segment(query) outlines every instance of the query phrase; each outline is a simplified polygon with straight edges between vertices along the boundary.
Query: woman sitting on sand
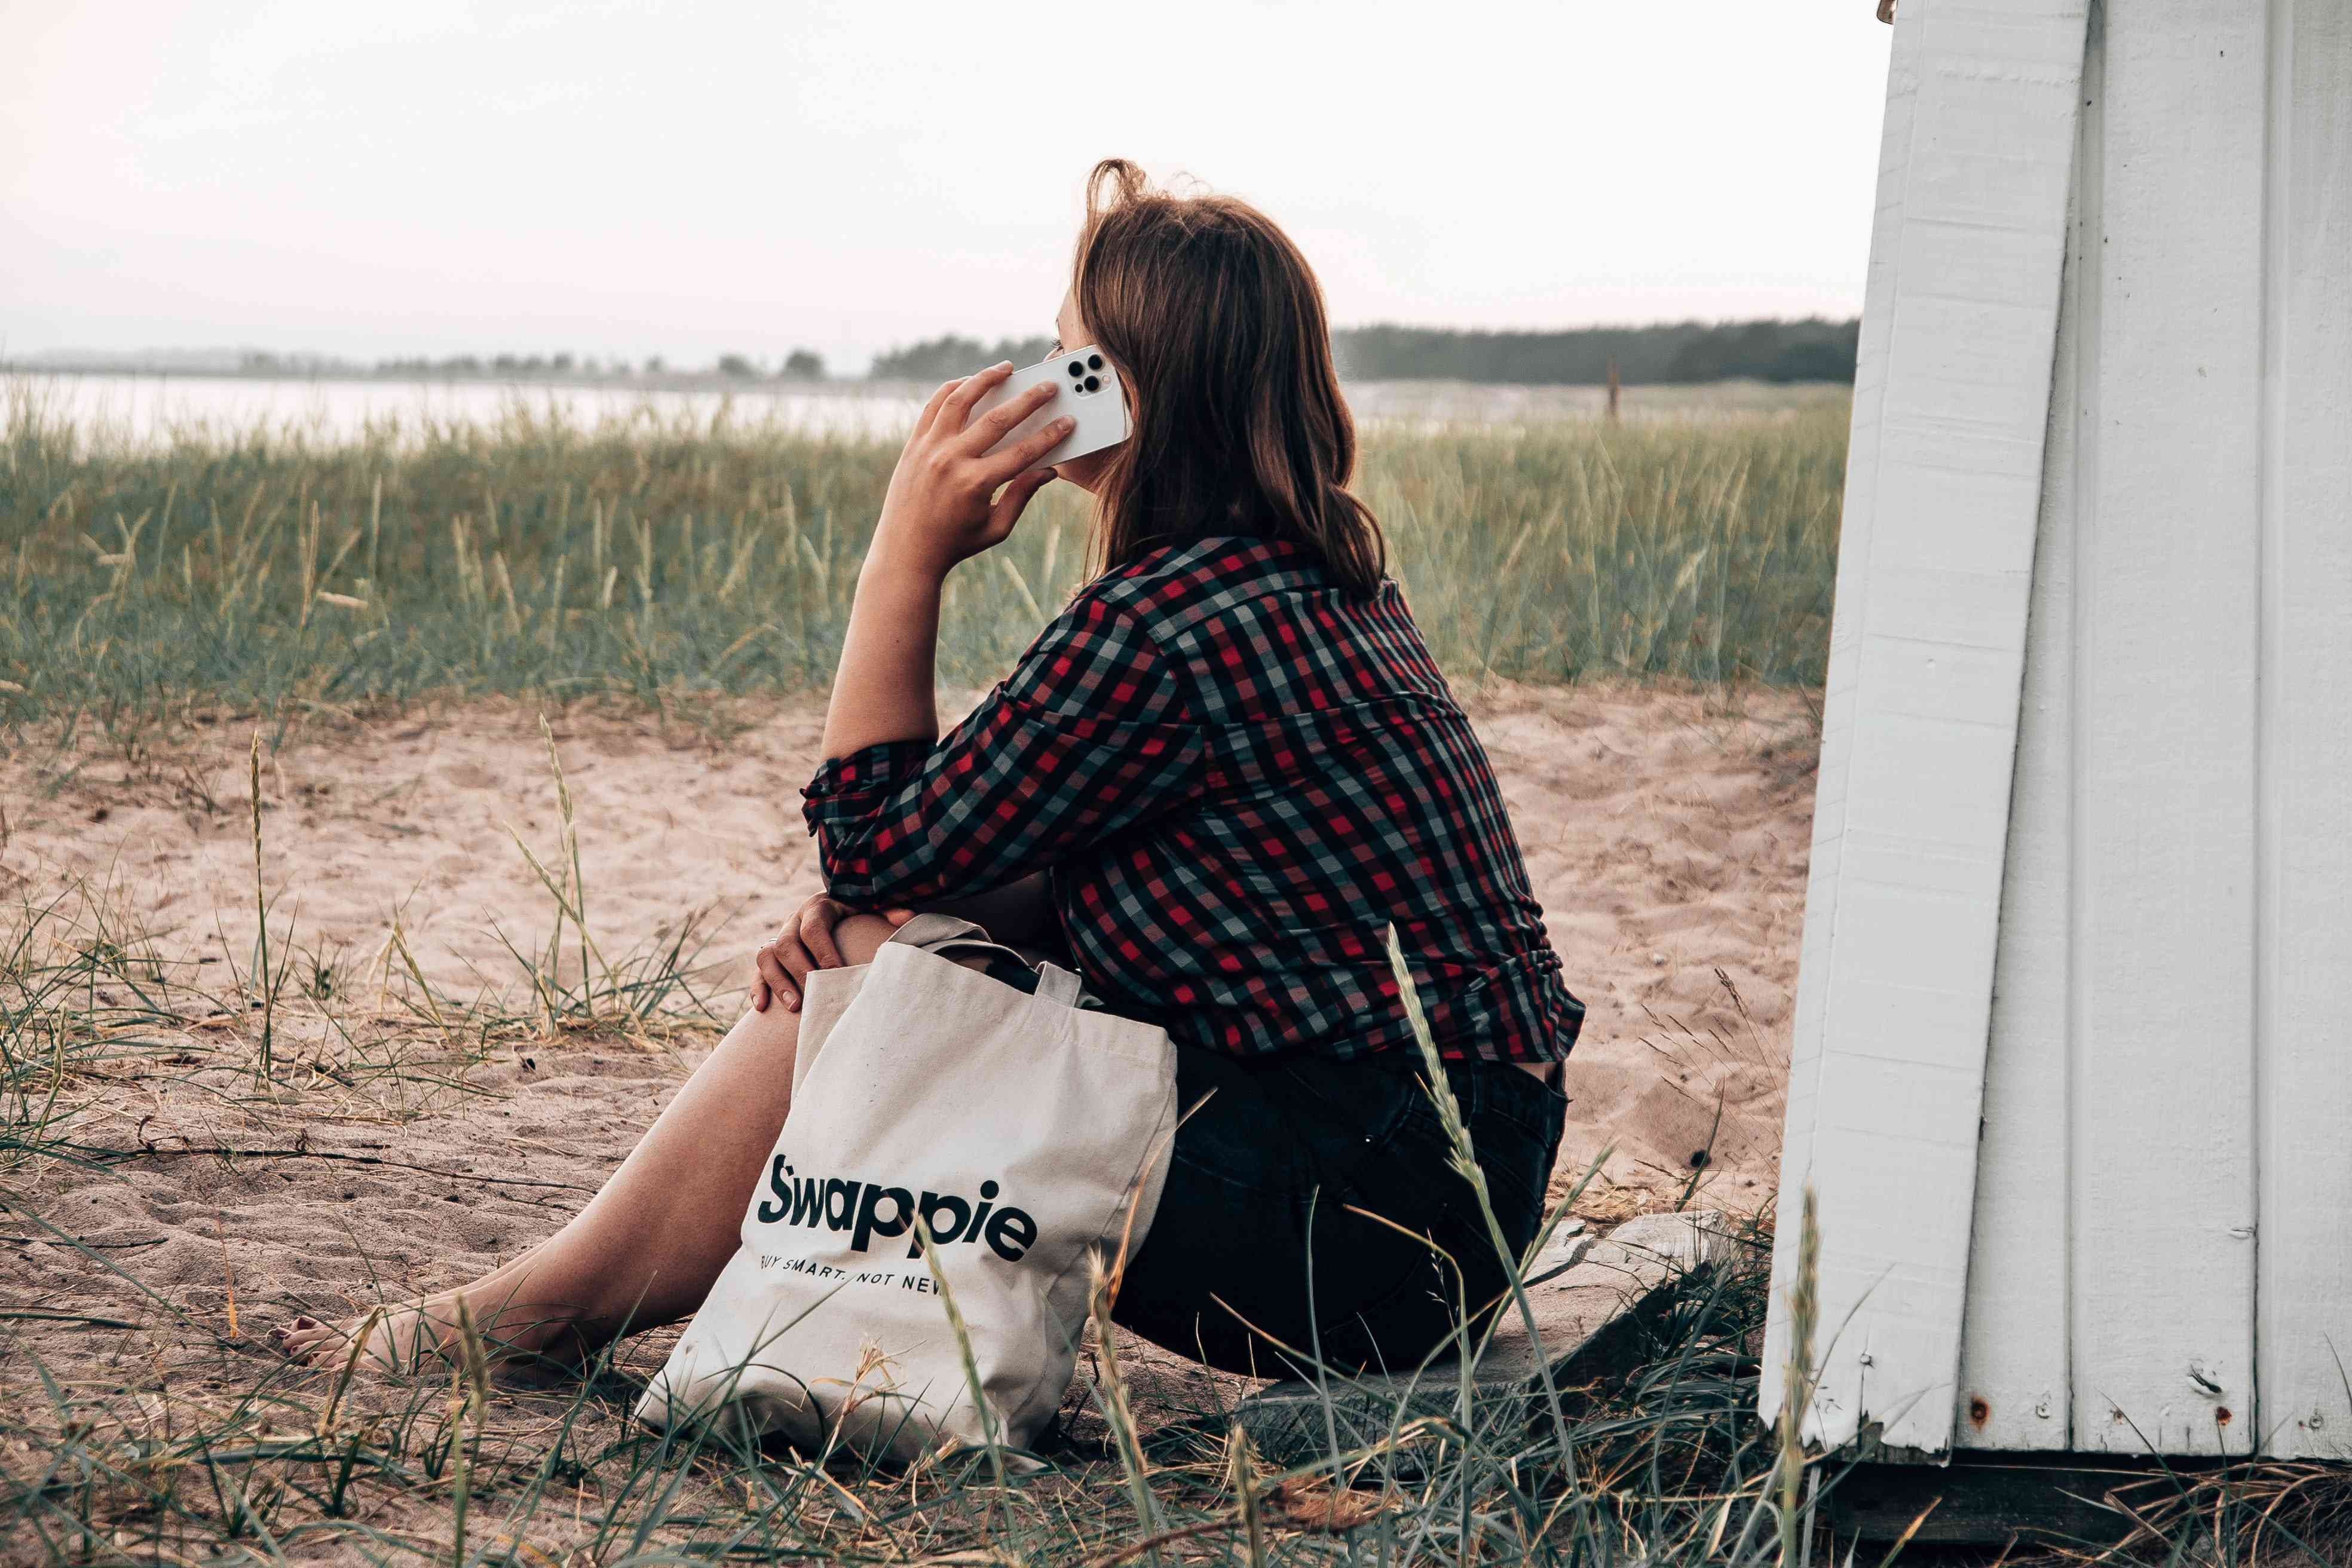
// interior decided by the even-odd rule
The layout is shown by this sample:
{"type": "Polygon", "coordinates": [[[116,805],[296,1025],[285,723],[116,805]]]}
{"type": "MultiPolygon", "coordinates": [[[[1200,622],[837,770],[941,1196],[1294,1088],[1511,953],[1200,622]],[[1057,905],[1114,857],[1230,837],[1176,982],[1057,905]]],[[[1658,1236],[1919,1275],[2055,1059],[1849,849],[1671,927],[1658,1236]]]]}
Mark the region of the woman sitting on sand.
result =
{"type": "MultiPolygon", "coordinates": [[[[1319,288],[1301,255],[1267,218],[1237,200],[1156,193],[1127,162],[1097,166],[1058,338],[1109,355],[1130,395],[1134,435],[1123,445],[1046,470],[1031,466],[1066,433],[1066,418],[992,457],[1007,430],[1057,395],[1051,382],[977,419],[970,412],[1010,364],[941,387],[926,405],[898,463],[857,584],[814,779],[803,793],[829,891],[811,900],[758,956],[752,1005],[588,1205],[551,1239],[475,1282],[378,1321],[370,1352],[392,1364],[452,1341],[459,1300],[501,1352],[576,1360],[614,1338],[691,1315],[737,1247],[742,1214],[788,1113],[801,984],[810,969],[865,962],[915,906],[970,915],[1004,942],[1058,944],[1112,1012],[1163,1023],[1177,1044],[1182,1123],[1162,1200],[1117,1300],[1118,1321],[1168,1349],[1233,1371],[1282,1372],[1286,1344],[1344,1367],[1415,1364],[1454,1330],[1457,1298],[1496,1303],[1508,1281],[1435,1115],[1384,944],[1394,924],[1511,1246],[1523,1249],[1537,1230],[1565,1105],[1557,1079],[1584,1011],[1565,987],[1487,759],[1385,572],[1379,526],[1349,490],[1355,436],[1336,380],[1319,288]],[[942,739],[934,710],[934,654],[944,577],[958,563],[1005,541],[1031,497],[1057,477],[1094,494],[1093,559],[1101,568],[968,719],[942,739]]],[[[275,1336],[298,1360],[331,1360],[354,1332],[300,1317],[275,1336]]]]}

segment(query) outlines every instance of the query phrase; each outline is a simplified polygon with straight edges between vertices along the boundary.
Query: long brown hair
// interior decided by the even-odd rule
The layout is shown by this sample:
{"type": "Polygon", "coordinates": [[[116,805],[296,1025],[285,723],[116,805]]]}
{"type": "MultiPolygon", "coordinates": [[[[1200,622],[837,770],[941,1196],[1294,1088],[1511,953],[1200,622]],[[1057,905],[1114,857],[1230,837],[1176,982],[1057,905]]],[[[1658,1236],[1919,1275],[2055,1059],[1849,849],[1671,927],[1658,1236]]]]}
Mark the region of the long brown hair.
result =
{"type": "Polygon", "coordinates": [[[1321,290],[1305,258],[1270,219],[1243,201],[1212,195],[1179,195],[1153,188],[1134,163],[1111,158],[1097,164],[1087,182],[1087,217],[1077,246],[1074,280],[1076,306],[1088,331],[1126,376],[1135,402],[1135,430],[1117,452],[1098,493],[1097,563],[1114,569],[1159,546],[1214,534],[1254,534],[1300,542],[1319,553],[1336,580],[1362,593],[1375,590],[1385,573],[1385,545],[1375,518],[1347,489],[1355,464],[1355,432],[1337,380],[1321,290]]]}

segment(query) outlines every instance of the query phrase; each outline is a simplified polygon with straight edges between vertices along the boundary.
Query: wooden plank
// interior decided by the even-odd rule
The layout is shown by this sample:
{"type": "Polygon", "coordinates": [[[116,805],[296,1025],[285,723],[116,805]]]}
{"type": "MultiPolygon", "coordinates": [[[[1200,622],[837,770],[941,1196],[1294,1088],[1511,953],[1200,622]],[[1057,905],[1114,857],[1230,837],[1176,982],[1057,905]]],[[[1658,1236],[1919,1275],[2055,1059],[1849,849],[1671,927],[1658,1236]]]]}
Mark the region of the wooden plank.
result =
{"type": "MultiPolygon", "coordinates": [[[[1890,1445],[1937,1450],[1949,1445],[1998,912],[2085,11],[2083,0],[1970,5],[1948,1],[1899,11],[1846,503],[1783,1168],[1783,1213],[1792,1221],[1805,1186],[1817,1190],[1822,1214],[1820,1384],[1805,1428],[1813,1439],[1839,1446],[1870,1422],[1890,1445]]],[[[1799,1226],[1781,1225],[1767,1364],[1779,1365],[1790,1350],[1787,1307],[1799,1226]]],[[[1779,1379],[1766,1378],[1765,1414],[1776,1412],[1779,1379]]]]}
{"type": "Polygon", "coordinates": [[[2352,972],[2352,12],[2336,0],[2284,0],[2273,9],[2267,196],[2263,610],[2261,856],[2263,1007],[2258,1038],[2260,1086],[2259,1408],[2266,1450],[2285,1457],[2352,1458],[2352,1405],[2346,1390],[2352,1352],[2352,1080],[2345,989],[2352,972]]]}
{"type": "Polygon", "coordinates": [[[2036,1555],[2034,1549],[2075,1550],[2117,1543],[2132,1531],[2131,1517],[2105,1500],[2113,1492],[2141,1502],[2148,1496],[2150,1470],[2113,1459],[2102,1466],[1998,1459],[1988,1454],[1941,1467],[1907,1463],[1864,1463],[1841,1475],[1834,1488],[1824,1489],[1823,1510],[1837,1534],[1874,1545],[1906,1540],[1914,1548],[1960,1545],[2008,1548],[2013,1555],[2036,1555]]]}
{"type": "MultiPolygon", "coordinates": [[[[1795,1005],[1779,1204],[1780,1213],[1797,1215],[1809,1177],[1822,1067],[1822,1012],[1826,988],[1804,984],[1802,975],[1826,970],[1852,756],[1860,614],[1862,574],[1868,557],[1888,347],[1894,316],[1896,247],[1916,95],[1918,29],[1912,20],[1899,18],[1891,51],[1872,245],[1860,330],[1841,532],[1808,876],[1807,916],[1801,939],[1801,981],[1795,1005]]],[[[1793,1249],[1776,1245],[1766,1351],[1768,1366],[1785,1365],[1790,1347],[1783,1310],[1792,1279],[1793,1249]]],[[[1761,1388],[1760,1413],[1767,1422],[1777,1418],[1781,1389],[1768,1376],[1761,1388]]]]}
{"type": "MultiPolygon", "coordinates": [[[[2087,108],[2077,133],[2029,618],[2020,728],[1997,948],[1955,1432],[1956,1447],[2021,1451],[2065,1449],[2071,1443],[2068,1173],[2074,855],[2074,530],[2085,333],[2096,335],[2095,294],[2084,281],[2096,271],[2099,220],[2095,109],[2087,108]]],[[[2099,21],[2091,22],[2082,90],[2086,104],[2099,100],[2099,21]]]]}
{"type": "Polygon", "coordinates": [[[2246,1450],[2253,1413],[2255,730],[2259,549],[2265,16],[2242,0],[2120,0],[2105,8],[2097,342],[2083,437],[2097,445],[2084,470],[2077,520],[2077,839],[2072,1293],[2074,1443],[2082,1450],[2194,1454],[2246,1450]]]}

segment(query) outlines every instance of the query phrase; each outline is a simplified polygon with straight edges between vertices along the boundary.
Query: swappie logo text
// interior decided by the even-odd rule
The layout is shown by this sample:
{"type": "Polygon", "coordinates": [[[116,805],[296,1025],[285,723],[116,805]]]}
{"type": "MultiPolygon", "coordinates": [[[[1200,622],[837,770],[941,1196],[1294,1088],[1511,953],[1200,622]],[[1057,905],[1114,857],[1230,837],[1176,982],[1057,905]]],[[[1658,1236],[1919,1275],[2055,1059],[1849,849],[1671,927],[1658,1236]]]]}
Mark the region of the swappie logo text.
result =
{"type": "MultiPolygon", "coordinates": [[[[849,1247],[863,1253],[873,1237],[894,1237],[908,1234],[919,1212],[937,1246],[982,1241],[1005,1261],[1018,1261],[1034,1242],[1039,1230],[1034,1217],[1021,1208],[995,1204],[1000,1190],[994,1180],[981,1183],[977,1203],[957,1194],[922,1192],[919,1199],[907,1189],[852,1180],[797,1176],[786,1155],[779,1154],[772,1159],[768,1185],[775,1197],[760,1201],[754,1215],[763,1224],[785,1224],[851,1232],[849,1247]]],[[[920,1256],[919,1239],[909,1241],[907,1258],[920,1256]]]]}

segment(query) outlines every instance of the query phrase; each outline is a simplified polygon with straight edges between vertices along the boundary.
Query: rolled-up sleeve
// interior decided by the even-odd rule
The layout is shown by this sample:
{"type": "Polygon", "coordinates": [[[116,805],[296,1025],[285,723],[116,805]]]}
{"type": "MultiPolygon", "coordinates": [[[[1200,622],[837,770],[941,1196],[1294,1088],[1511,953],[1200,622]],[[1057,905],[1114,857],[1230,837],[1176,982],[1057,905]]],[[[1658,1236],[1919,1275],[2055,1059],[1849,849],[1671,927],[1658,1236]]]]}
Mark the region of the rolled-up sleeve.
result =
{"type": "Polygon", "coordinates": [[[1179,809],[1198,792],[1204,772],[1206,741],[1187,698],[1184,680],[1128,610],[1097,599],[1082,599],[1045,628],[1008,678],[939,742],[892,741],[825,761],[803,791],[805,814],[830,892],[848,902],[871,904],[982,891],[1060,863],[1155,815],[1179,809]]]}

